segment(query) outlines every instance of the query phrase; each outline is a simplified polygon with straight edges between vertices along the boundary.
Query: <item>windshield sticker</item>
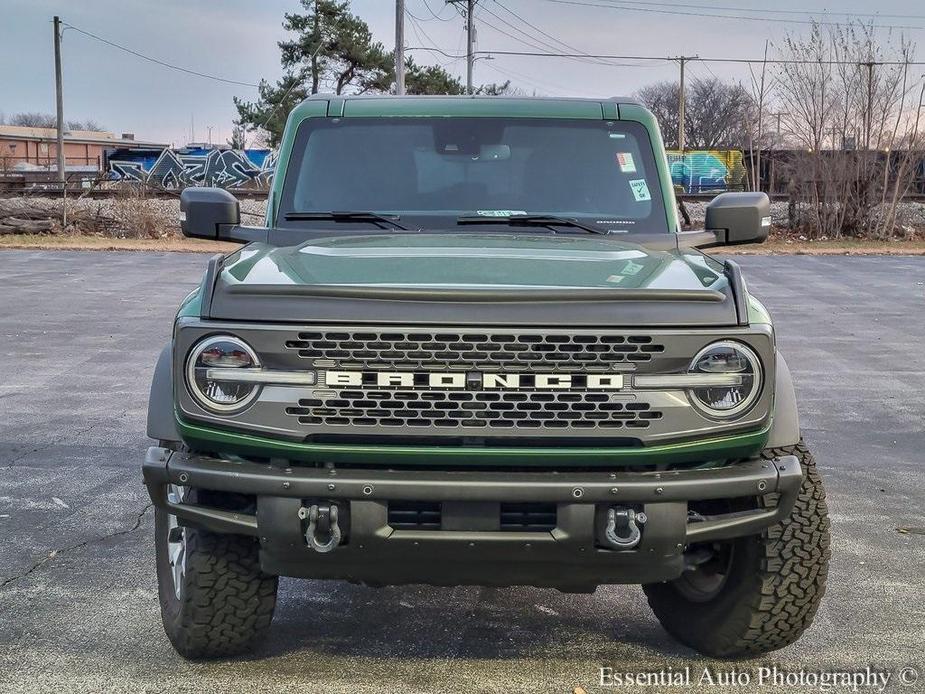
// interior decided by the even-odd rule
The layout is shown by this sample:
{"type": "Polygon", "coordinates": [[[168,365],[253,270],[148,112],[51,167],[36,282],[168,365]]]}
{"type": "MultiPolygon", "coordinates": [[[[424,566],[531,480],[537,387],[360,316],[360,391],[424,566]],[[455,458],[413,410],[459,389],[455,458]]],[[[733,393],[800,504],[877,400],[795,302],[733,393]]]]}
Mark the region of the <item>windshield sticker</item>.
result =
{"type": "Polygon", "coordinates": [[[635,199],[638,202],[648,201],[652,199],[645,179],[634,179],[629,181],[630,186],[635,199]]]}
{"type": "Polygon", "coordinates": [[[618,152],[616,156],[622,173],[636,173],[637,169],[631,152],[618,152]]]}
{"type": "Polygon", "coordinates": [[[638,263],[634,263],[632,260],[628,260],[626,264],[621,270],[621,275],[630,275],[630,276],[638,274],[643,268],[644,270],[644,265],[638,263]]]}
{"type": "Polygon", "coordinates": [[[624,277],[621,275],[610,275],[606,280],[607,282],[612,283],[619,283],[623,281],[624,277]]]}
{"type": "Polygon", "coordinates": [[[477,210],[476,213],[481,216],[492,217],[508,217],[516,215],[524,215],[527,213],[522,210],[477,210]]]}

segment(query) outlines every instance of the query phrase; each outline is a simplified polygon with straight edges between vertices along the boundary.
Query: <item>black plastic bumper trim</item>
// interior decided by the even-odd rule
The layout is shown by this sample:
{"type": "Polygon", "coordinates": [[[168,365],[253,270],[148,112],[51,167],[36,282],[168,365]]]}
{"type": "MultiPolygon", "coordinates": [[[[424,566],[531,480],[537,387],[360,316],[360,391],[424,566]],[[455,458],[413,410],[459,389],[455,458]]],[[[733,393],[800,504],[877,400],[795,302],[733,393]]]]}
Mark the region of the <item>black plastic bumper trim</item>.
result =
{"type": "MultiPolygon", "coordinates": [[[[586,505],[607,503],[658,504],[754,496],[778,492],[780,496],[777,507],[711,517],[687,525],[686,536],[677,539],[686,543],[735,537],[754,533],[788,516],[801,486],[802,470],[795,456],[786,456],[771,460],[755,460],[720,468],[653,473],[522,473],[349,470],[285,467],[179,453],[163,448],[149,447],[143,469],[144,479],[154,503],[182,518],[217,531],[258,535],[257,516],[167,501],[166,484],[172,484],[265,497],[308,498],[369,502],[397,500],[543,502],[586,505]]],[[[433,535],[446,542],[457,539],[440,530],[433,535]]],[[[514,533],[502,533],[506,542],[523,540],[514,533]]],[[[460,542],[472,538],[459,536],[460,542]]]]}

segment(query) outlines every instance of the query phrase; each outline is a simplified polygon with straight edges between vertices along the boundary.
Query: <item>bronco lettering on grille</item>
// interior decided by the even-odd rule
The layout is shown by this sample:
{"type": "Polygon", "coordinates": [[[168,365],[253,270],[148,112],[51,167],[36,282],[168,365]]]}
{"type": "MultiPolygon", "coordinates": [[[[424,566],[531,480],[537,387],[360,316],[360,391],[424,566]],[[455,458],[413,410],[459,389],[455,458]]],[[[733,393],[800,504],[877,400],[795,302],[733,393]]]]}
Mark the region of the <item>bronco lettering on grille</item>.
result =
{"type": "Polygon", "coordinates": [[[465,389],[472,384],[476,389],[489,390],[545,389],[554,390],[620,390],[624,384],[623,374],[557,374],[553,373],[517,374],[446,372],[425,373],[390,371],[343,371],[327,370],[325,374],[325,386],[333,387],[414,388],[465,389]]]}

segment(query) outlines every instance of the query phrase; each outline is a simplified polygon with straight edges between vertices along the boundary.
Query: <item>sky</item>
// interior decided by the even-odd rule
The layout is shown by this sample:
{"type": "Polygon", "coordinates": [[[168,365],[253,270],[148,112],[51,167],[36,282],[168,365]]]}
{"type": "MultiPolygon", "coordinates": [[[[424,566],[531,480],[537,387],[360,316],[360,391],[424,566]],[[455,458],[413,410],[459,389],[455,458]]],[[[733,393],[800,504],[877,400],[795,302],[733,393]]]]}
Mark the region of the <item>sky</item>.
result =
{"type": "MultiPolygon", "coordinates": [[[[0,115],[29,111],[55,112],[52,16],[57,14],[68,24],[146,55],[196,71],[246,83],[278,79],[282,73],[277,42],[288,36],[282,27],[283,13],[300,10],[299,0],[0,0],[0,115]]],[[[522,43],[552,43],[551,37],[589,53],[617,55],[761,58],[767,39],[775,49],[790,34],[806,34],[808,25],[771,20],[810,20],[807,14],[786,14],[786,10],[879,13],[877,23],[915,27],[892,30],[925,45],[925,6],[914,0],[821,0],[688,0],[635,3],[598,0],[479,0],[476,16],[478,51],[537,50],[522,43]],[[704,16],[711,14],[750,15],[762,21],[704,16]]],[[[140,139],[180,146],[190,141],[227,141],[236,112],[232,97],[255,98],[256,88],[219,82],[165,68],[119,50],[67,28],[62,42],[65,119],[93,119],[112,132],[132,132],[140,139]]],[[[678,64],[670,62],[596,64],[592,61],[499,55],[476,61],[475,83],[510,81],[528,94],[602,97],[631,94],[649,82],[677,78],[678,64]]],[[[412,52],[417,63],[438,63],[464,79],[466,60],[452,58],[464,51],[464,20],[442,0],[405,0],[409,13],[418,19],[406,21],[406,45],[436,47],[448,54],[418,50],[412,52]]],[[[351,0],[351,9],[368,23],[376,39],[389,48],[394,45],[394,0],[351,0]]],[[[717,77],[749,82],[747,66],[692,62],[687,65],[688,77],[717,77]]],[[[827,21],[843,21],[844,17],[819,15],[827,21]]]]}

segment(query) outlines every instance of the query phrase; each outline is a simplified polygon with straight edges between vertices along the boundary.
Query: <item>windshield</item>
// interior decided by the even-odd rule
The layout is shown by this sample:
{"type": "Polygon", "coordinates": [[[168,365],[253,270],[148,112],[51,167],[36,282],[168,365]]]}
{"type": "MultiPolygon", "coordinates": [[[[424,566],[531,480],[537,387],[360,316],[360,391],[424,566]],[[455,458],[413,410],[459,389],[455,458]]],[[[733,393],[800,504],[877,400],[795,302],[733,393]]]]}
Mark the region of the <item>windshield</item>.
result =
{"type": "MultiPolygon", "coordinates": [[[[669,231],[651,144],[644,126],[633,122],[558,119],[458,117],[383,117],[379,118],[313,118],[304,122],[297,133],[280,203],[280,225],[300,228],[327,224],[322,217],[311,218],[309,213],[360,212],[397,216],[405,228],[454,229],[474,218],[496,219],[501,228],[507,217],[522,215],[564,217],[609,233],[663,233],[669,231]]],[[[351,217],[348,225],[375,226],[375,220],[351,217]]]]}

